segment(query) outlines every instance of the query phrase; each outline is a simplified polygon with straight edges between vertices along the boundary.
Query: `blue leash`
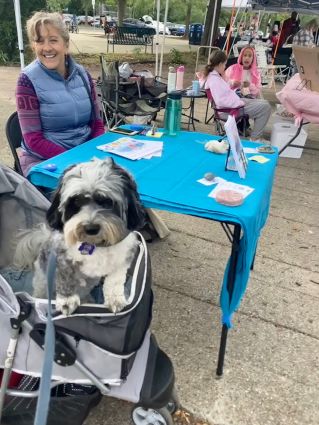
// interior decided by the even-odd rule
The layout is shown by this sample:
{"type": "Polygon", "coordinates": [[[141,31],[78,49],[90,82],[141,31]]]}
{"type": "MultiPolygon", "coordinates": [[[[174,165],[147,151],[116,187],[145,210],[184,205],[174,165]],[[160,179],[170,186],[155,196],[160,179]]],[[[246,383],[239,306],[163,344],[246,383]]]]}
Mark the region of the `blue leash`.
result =
{"type": "Polygon", "coordinates": [[[46,425],[48,415],[51,392],[51,388],[50,388],[55,349],[55,331],[52,316],[52,308],[51,303],[53,290],[55,282],[56,262],[56,253],[52,250],[48,258],[47,276],[47,281],[48,285],[47,289],[48,297],[48,308],[46,329],[45,333],[44,352],[44,358],[42,370],[42,376],[40,381],[39,394],[36,411],[34,425],[46,425]]]}

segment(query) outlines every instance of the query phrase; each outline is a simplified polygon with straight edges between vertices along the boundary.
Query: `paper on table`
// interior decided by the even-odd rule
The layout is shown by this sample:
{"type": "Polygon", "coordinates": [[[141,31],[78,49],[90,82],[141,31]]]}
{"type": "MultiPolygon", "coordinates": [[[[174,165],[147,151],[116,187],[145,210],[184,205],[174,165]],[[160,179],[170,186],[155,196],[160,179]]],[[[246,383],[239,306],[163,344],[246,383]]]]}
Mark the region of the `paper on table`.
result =
{"type": "Polygon", "coordinates": [[[235,168],[238,172],[240,178],[245,178],[248,164],[242,144],[239,135],[235,119],[232,115],[229,115],[227,120],[224,126],[230,147],[230,153],[227,159],[226,168],[232,170],[235,168]]]}
{"type": "Polygon", "coordinates": [[[149,130],[146,134],[146,136],[157,138],[163,137],[161,136],[165,133],[164,132],[160,132],[158,131],[153,134],[152,135],[152,130],[149,130]]]}
{"type": "Polygon", "coordinates": [[[238,192],[242,194],[243,198],[244,198],[253,192],[254,188],[249,187],[249,186],[237,184],[232,182],[226,181],[220,183],[210,192],[208,196],[214,198],[215,198],[216,194],[219,190],[233,190],[238,192]]]}
{"type": "Polygon", "coordinates": [[[255,161],[262,164],[267,162],[271,159],[265,157],[261,155],[255,155],[250,157],[247,159],[254,161],[255,161]]]}
{"type": "Polygon", "coordinates": [[[127,137],[122,137],[112,142],[105,144],[97,146],[97,149],[127,158],[133,160],[137,160],[143,158],[148,158],[155,155],[160,156],[162,151],[163,146],[163,142],[159,142],[143,140],[135,139],[127,137]]]}

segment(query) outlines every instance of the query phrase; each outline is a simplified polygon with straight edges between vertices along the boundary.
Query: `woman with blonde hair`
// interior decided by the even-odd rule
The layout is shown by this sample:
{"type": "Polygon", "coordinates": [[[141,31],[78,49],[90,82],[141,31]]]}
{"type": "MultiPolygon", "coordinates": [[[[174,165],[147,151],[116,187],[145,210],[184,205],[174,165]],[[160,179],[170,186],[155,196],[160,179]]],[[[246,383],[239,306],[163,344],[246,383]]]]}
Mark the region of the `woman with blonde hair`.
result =
{"type": "Polygon", "coordinates": [[[30,168],[37,163],[55,156],[104,133],[104,126],[101,120],[94,87],[90,74],[80,65],[75,62],[69,54],[69,33],[59,13],[36,12],[27,22],[27,31],[30,44],[37,58],[22,70],[17,83],[16,96],[17,110],[23,137],[20,161],[23,172],[26,176],[30,168]]]}

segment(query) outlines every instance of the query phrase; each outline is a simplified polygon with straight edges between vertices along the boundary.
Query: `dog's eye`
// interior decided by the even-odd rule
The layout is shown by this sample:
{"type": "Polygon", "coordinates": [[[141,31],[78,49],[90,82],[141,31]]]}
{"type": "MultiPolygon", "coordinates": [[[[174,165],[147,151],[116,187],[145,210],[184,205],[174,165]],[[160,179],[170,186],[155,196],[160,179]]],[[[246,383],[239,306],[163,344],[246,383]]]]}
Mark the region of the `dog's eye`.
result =
{"type": "Polygon", "coordinates": [[[76,208],[80,208],[88,204],[90,199],[88,197],[82,196],[77,196],[72,198],[72,205],[76,208]]]}
{"type": "Polygon", "coordinates": [[[104,197],[100,195],[97,194],[93,197],[95,202],[100,206],[106,209],[111,209],[113,206],[113,200],[109,198],[104,197]]]}

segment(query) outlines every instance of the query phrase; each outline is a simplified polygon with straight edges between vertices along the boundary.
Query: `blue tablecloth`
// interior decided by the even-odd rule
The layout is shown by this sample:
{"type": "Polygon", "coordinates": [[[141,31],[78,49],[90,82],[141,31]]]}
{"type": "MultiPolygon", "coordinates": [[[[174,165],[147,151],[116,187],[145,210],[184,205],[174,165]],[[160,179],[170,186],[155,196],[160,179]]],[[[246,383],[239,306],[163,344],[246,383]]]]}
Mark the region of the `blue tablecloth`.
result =
{"type": "MultiPolygon", "coordinates": [[[[164,144],[162,157],[135,161],[108,154],[97,149],[96,146],[118,139],[120,135],[113,133],[108,133],[33,167],[30,172],[28,177],[34,185],[54,189],[57,185],[59,179],[67,167],[72,164],[90,160],[95,157],[102,159],[111,155],[117,163],[128,170],[136,179],[141,199],[145,207],[161,209],[179,213],[203,217],[223,222],[228,222],[240,224],[242,231],[233,295],[230,303],[227,288],[228,265],[225,271],[221,297],[221,306],[223,314],[223,323],[230,327],[232,314],[238,307],[246,288],[249,277],[250,269],[253,260],[261,230],[265,224],[267,219],[275,169],[278,157],[277,153],[270,155],[265,155],[271,160],[263,164],[249,161],[246,179],[240,179],[237,172],[225,171],[225,163],[226,155],[220,155],[209,152],[204,149],[204,143],[217,137],[206,134],[191,132],[180,132],[179,136],[171,137],[167,136],[155,140],[162,140],[164,144]],[[205,186],[197,182],[207,172],[211,172],[216,175],[237,183],[250,186],[255,189],[245,200],[241,206],[235,207],[224,206],[207,196],[215,186],[205,186]],[[44,168],[49,163],[54,163],[58,168],[53,172],[49,171],[44,168]]],[[[255,147],[256,143],[244,142],[244,146],[255,147]]],[[[144,138],[142,135],[134,138],[144,138]]]]}

